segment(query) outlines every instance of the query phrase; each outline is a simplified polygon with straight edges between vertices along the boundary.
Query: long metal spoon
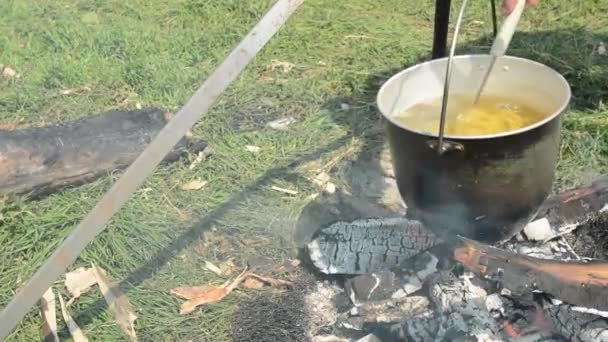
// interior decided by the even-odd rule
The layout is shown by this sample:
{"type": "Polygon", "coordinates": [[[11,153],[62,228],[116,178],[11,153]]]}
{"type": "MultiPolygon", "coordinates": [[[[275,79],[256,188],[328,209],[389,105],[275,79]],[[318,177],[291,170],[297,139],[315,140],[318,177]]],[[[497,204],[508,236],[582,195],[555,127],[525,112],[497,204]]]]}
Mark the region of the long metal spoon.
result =
{"type": "Polygon", "coordinates": [[[440,125],[439,129],[437,151],[440,156],[443,152],[444,136],[446,116],[449,92],[451,77],[451,72],[453,63],[453,59],[454,55],[461,24],[464,13],[468,0],[463,0],[456,23],[452,40],[449,54],[447,64],[445,77],[443,94],[441,111],[440,120],[440,125]]]}
{"type": "Polygon", "coordinates": [[[477,103],[486,85],[490,75],[494,67],[498,57],[505,55],[507,49],[510,43],[525,7],[526,0],[518,0],[512,13],[504,20],[500,30],[493,43],[490,53],[491,57],[490,64],[486,71],[481,84],[476,94],[474,104],[477,103]]]}

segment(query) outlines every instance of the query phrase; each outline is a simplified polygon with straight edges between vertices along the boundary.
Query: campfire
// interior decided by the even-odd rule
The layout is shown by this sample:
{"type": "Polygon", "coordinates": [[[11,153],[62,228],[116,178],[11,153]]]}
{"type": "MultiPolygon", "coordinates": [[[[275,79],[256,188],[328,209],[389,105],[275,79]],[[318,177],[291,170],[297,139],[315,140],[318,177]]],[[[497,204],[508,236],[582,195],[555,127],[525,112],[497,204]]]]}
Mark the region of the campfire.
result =
{"type": "Polygon", "coordinates": [[[319,293],[331,289],[349,299],[336,309],[335,322],[318,329],[317,341],[355,341],[368,334],[362,341],[608,341],[608,264],[594,258],[603,255],[604,241],[596,241],[606,227],[588,226],[608,211],[608,177],[600,177],[590,184],[549,197],[535,216],[516,237],[502,244],[490,245],[462,237],[454,241],[442,241],[420,223],[394,210],[383,217],[336,221],[321,228],[307,244],[305,249],[312,265],[321,273],[336,279],[336,283],[319,283],[319,293]]]}

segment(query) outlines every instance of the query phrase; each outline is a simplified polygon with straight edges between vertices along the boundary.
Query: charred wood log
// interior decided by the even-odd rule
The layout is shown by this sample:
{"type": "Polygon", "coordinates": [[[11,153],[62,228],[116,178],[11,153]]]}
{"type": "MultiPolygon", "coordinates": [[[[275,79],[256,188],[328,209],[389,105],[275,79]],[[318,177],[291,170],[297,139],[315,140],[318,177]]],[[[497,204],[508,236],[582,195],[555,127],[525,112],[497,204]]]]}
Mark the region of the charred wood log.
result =
{"type": "Polygon", "coordinates": [[[524,232],[529,240],[542,241],[546,241],[568,233],[580,226],[604,211],[608,211],[608,176],[604,176],[599,178],[591,184],[574,189],[557,195],[551,196],[545,201],[539,210],[534,220],[524,228],[524,232]]]}
{"type": "Polygon", "coordinates": [[[541,291],[570,304],[604,311],[608,311],[608,262],[573,262],[542,259],[517,254],[460,237],[460,243],[454,249],[454,259],[462,264],[469,270],[495,283],[498,287],[507,289],[515,296],[528,296],[534,291],[541,291]]]}
{"type": "Polygon", "coordinates": [[[313,264],[322,272],[328,274],[362,274],[394,269],[398,267],[407,259],[431,247],[437,243],[435,236],[422,226],[419,222],[400,217],[392,218],[370,219],[359,220],[352,222],[337,222],[322,230],[313,241],[308,244],[307,249],[313,264]]]}
{"type": "MultiPolygon", "coordinates": [[[[331,274],[362,274],[389,270],[397,268],[407,259],[429,248],[441,243],[433,233],[416,221],[393,215],[389,217],[357,219],[348,222],[337,220],[330,221],[326,227],[318,230],[314,238],[307,246],[309,255],[313,263],[321,272],[331,274]]],[[[608,210],[608,177],[602,177],[589,186],[585,186],[557,195],[549,197],[539,210],[535,220],[524,229],[527,235],[538,240],[546,240],[564,234],[597,215],[604,210],[608,210]]]]}
{"type": "MultiPolygon", "coordinates": [[[[129,111],[116,111],[85,117],[74,121],[49,126],[14,130],[0,130],[0,194],[21,194],[28,193],[33,197],[43,196],[66,186],[83,184],[112,171],[125,168],[131,164],[147,145],[160,131],[168,121],[168,116],[158,108],[129,111]]],[[[198,153],[207,147],[206,141],[184,138],[163,161],[170,162],[178,159],[187,152],[198,153]]]]}
{"type": "Polygon", "coordinates": [[[553,329],[570,341],[579,342],[608,342],[608,319],[593,314],[578,312],[572,306],[563,304],[561,305],[555,305],[547,304],[544,309],[545,315],[549,320],[553,329]]]}

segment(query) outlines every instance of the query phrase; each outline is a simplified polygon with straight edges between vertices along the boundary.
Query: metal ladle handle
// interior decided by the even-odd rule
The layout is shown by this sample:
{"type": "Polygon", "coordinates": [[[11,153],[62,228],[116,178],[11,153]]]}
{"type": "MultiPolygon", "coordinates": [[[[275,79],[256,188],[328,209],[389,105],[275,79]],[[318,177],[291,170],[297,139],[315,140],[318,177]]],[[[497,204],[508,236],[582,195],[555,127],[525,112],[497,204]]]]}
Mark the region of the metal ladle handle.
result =
{"type": "MultiPolygon", "coordinates": [[[[486,84],[497,58],[504,55],[509,45],[525,7],[526,0],[517,0],[514,8],[511,14],[504,20],[500,30],[495,38],[490,52],[491,58],[490,66],[488,68],[476,95],[474,103],[476,104],[486,84]]],[[[440,155],[444,152],[444,145],[445,125],[448,99],[454,54],[461,23],[468,0],[463,0],[456,24],[448,58],[444,86],[441,113],[437,148],[440,155]]]]}
{"type": "Polygon", "coordinates": [[[468,0],[463,0],[459,13],[455,27],[447,63],[446,71],[443,94],[441,112],[439,129],[437,151],[439,155],[443,154],[444,150],[444,140],[445,124],[447,107],[451,76],[451,71],[453,63],[453,59],[454,55],[461,24],[464,13],[468,0]]]}

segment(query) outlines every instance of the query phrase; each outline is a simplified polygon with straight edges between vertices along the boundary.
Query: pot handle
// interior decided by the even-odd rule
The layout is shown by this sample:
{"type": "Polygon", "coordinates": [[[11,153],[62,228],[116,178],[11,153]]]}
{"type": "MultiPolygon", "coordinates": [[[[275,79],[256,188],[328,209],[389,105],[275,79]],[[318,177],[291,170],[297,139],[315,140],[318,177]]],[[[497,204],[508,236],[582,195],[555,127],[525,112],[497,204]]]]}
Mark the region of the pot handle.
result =
{"type": "Polygon", "coordinates": [[[439,147],[440,143],[438,139],[431,139],[426,142],[428,147],[436,151],[438,151],[440,155],[447,153],[459,152],[462,153],[465,151],[464,145],[460,143],[452,141],[447,140],[443,140],[441,146],[441,150],[439,151],[439,147]]]}

